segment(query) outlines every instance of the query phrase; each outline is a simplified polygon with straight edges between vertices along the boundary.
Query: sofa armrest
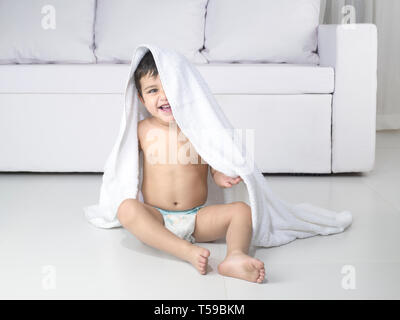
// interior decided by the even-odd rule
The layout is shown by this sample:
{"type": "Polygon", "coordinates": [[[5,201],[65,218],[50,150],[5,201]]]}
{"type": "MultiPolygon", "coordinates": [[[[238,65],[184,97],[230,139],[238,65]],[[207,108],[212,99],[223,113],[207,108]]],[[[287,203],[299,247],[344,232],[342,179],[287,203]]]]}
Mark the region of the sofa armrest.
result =
{"type": "Polygon", "coordinates": [[[376,124],[377,67],[377,30],[374,24],[344,24],[342,25],[320,25],[318,31],[318,50],[320,58],[320,65],[333,67],[335,71],[335,88],[332,101],[332,172],[355,172],[370,171],[374,168],[375,156],[376,124]]]}

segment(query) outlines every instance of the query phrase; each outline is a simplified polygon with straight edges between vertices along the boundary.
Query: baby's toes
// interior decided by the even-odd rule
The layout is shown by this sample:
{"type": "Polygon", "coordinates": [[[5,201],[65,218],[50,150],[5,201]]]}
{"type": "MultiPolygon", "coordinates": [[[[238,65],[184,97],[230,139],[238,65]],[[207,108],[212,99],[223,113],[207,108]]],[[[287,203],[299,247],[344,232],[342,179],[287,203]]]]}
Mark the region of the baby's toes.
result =
{"type": "Polygon", "coordinates": [[[256,259],[255,260],[255,264],[258,269],[260,269],[260,270],[264,268],[264,262],[260,261],[262,260],[256,259]]]}
{"type": "Polygon", "coordinates": [[[200,262],[199,261],[198,265],[203,268],[205,268],[205,267],[207,264],[208,263],[200,262]]]}
{"type": "Polygon", "coordinates": [[[258,280],[257,278],[257,282],[261,283],[262,282],[264,281],[265,275],[265,269],[261,269],[259,275],[258,280]]]}
{"type": "Polygon", "coordinates": [[[210,256],[210,251],[206,248],[201,248],[203,249],[201,253],[200,252],[200,256],[207,258],[210,256]]]}
{"type": "Polygon", "coordinates": [[[204,261],[199,261],[198,263],[199,269],[201,273],[205,273],[206,272],[207,264],[207,259],[204,260],[206,261],[202,260],[204,261]]]}
{"type": "Polygon", "coordinates": [[[254,259],[253,261],[253,265],[258,271],[258,276],[256,280],[256,282],[260,283],[261,282],[263,281],[265,274],[264,263],[261,261],[257,259],[254,259]]]}
{"type": "Polygon", "coordinates": [[[253,259],[251,265],[252,263],[253,268],[258,269],[256,270],[261,271],[263,268],[264,270],[264,263],[261,261],[257,259],[253,259]]]}
{"type": "Polygon", "coordinates": [[[208,259],[208,258],[201,256],[199,258],[199,262],[202,263],[207,263],[208,259]]]}
{"type": "Polygon", "coordinates": [[[199,265],[199,268],[198,266],[199,271],[201,274],[205,274],[206,272],[206,265],[199,265]]]}

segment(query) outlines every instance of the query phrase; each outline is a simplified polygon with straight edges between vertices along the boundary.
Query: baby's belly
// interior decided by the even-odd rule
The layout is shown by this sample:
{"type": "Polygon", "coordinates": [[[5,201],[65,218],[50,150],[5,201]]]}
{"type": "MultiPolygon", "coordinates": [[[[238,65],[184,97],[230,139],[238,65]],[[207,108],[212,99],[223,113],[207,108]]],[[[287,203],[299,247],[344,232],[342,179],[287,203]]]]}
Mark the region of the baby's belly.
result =
{"type": "Polygon", "coordinates": [[[207,200],[208,189],[207,185],[208,165],[194,165],[174,166],[160,165],[156,166],[152,165],[144,165],[142,188],[142,192],[145,203],[167,210],[186,210],[204,204],[207,200]]]}

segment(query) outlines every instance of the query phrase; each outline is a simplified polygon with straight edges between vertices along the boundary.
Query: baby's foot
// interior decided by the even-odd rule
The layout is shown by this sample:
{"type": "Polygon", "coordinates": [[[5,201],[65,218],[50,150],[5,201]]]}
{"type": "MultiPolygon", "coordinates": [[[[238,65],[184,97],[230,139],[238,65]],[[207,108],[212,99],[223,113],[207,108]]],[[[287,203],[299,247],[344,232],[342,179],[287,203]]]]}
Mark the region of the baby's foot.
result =
{"type": "Polygon", "coordinates": [[[200,274],[206,274],[207,270],[208,260],[209,255],[210,257],[210,252],[208,249],[204,248],[194,245],[192,245],[189,252],[188,261],[198,270],[200,274]]]}
{"type": "Polygon", "coordinates": [[[218,272],[222,275],[241,279],[246,280],[252,282],[262,283],[264,279],[265,275],[264,263],[258,259],[250,257],[242,252],[236,252],[228,255],[218,266],[218,272]]]}

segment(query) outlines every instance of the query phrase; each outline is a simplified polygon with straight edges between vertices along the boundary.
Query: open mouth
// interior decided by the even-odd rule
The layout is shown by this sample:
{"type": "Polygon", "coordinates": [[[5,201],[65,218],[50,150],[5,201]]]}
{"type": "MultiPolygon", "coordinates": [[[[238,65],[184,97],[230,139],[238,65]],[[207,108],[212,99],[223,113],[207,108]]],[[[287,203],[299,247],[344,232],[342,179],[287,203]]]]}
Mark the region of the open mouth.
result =
{"type": "Polygon", "coordinates": [[[171,108],[169,104],[164,105],[157,108],[161,110],[164,112],[170,112],[171,110],[171,108]]]}

